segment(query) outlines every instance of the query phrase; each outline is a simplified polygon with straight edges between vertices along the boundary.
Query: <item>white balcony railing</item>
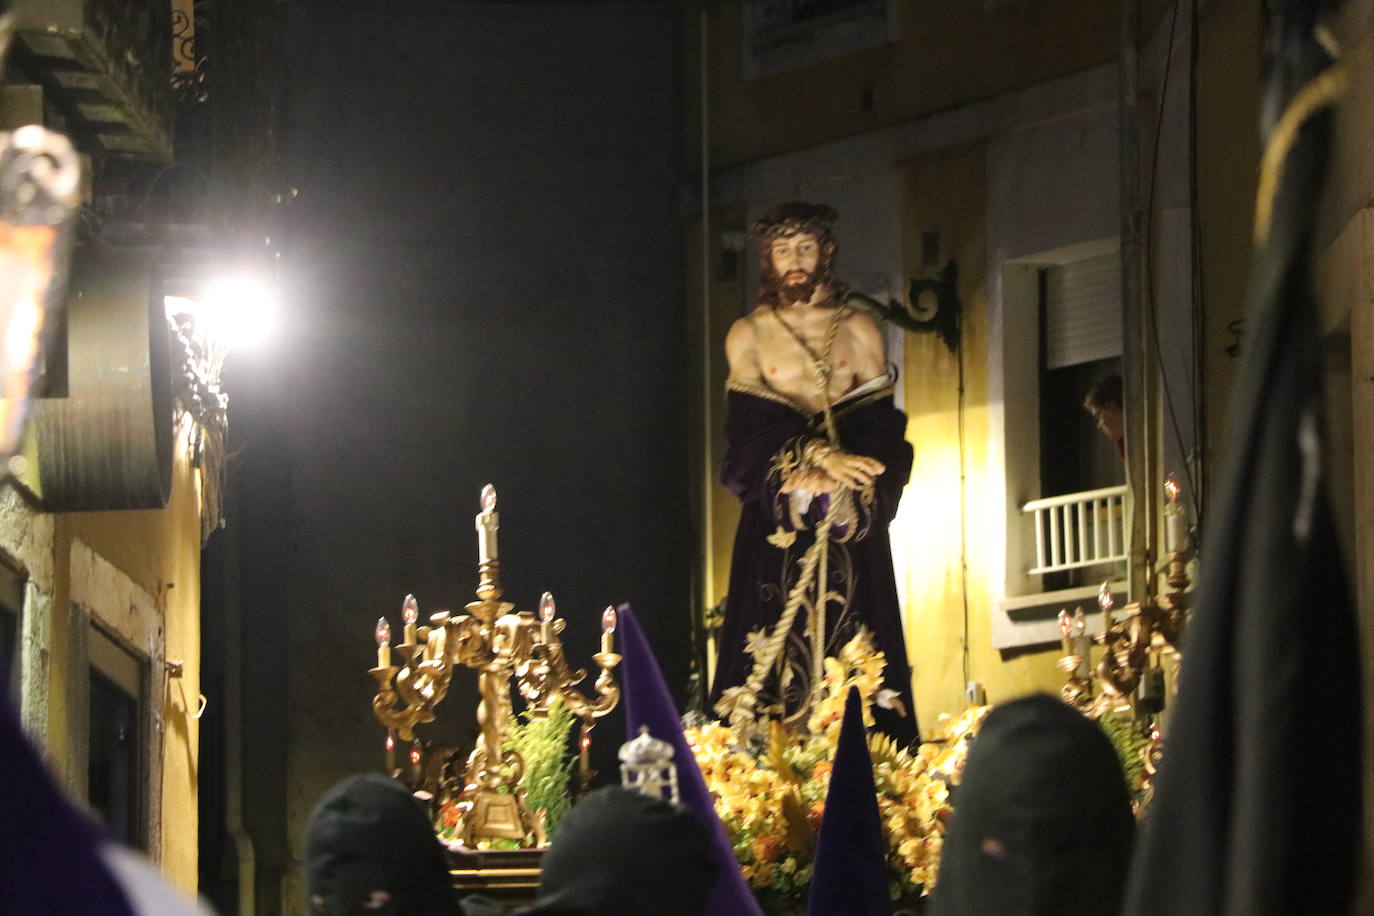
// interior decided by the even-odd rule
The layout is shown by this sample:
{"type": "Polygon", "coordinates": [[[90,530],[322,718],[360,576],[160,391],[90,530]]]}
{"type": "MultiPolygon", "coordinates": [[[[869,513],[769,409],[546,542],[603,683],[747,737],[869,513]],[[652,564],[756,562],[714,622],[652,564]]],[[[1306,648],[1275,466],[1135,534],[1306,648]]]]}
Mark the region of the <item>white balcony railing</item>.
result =
{"type": "Polygon", "coordinates": [[[1022,513],[1033,516],[1036,546],[1036,562],[1029,574],[1045,574],[1126,560],[1124,500],[1127,486],[1112,487],[1029,501],[1022,506],[1022,513]]]}

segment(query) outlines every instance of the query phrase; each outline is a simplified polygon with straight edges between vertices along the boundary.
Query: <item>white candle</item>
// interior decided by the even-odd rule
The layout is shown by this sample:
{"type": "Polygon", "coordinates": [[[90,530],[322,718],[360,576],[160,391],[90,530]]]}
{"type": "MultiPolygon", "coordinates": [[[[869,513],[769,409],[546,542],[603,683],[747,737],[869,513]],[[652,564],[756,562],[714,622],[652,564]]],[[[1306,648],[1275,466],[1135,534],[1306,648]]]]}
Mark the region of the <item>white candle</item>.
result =
{"type": "Polygon", "coordinates": [[[496,501],[496,491],[490,483],[482,489],[481,500],[482,511],[476,516],[475,522],[479,545],[479,563],[484,563],[498,559],[497,533],[499,529],[499,514],[495,511],[496,501]]]}
{"type": "Polygon", "coordinates": [[[541,622],[541,641],[546,644],[552,643],[552,630],[556,609],[555,601],[551,593],[545,592],[541,597],[539,608],[539,614],[541,622]]]}
{"type": "Polygon", "coordinates": [[[1169,553],[1179,552],[1187,549],[1187,523],[1185,514],[1180,503],[1181,487],[1176,476],[1170,473],[1165,480],[1166,503],[1164,512],[1165,524],[1165,551],[1169,553]]]}
{"type": "Polygon", "coordinates": [[[603,613],[602,620],[601,652],[608,654],[613,653],[613,634],[617,625],[617,613],[613,606],[608,606],[603,613]]]}
{"type": "Polygon", "coordinates": [[[1091,640],[1086,631],[1087,620],[1080,606],[1076,611],[1072,619],[1072,632],[1073,654],[1080,658],[1078,673],[1080,677],[1086,679],[1091,676],[1090,654],[1091,640]]]}
{"type": "Polygon", "coordinates": [[[403,602],[402,617],[404,625],[403,640],[406,645],[415,645],[417,640],[418,603],[413,595],[407,595],[403,602]]]}
{"type": "Polygon", "coordinates": [[[1172,553],[1187,550],[1187,521],[1181,510],[1176,508],[1171,508],[1165,515],[1166,552],[1172,553]]]}
{"type": "Polygon", "coordinates": [[[391,630],[388,621],[384,617],[378,619],[374,633],[378,645],[377,668],[390,668],[391,654],[390,646],[391,630]]]}

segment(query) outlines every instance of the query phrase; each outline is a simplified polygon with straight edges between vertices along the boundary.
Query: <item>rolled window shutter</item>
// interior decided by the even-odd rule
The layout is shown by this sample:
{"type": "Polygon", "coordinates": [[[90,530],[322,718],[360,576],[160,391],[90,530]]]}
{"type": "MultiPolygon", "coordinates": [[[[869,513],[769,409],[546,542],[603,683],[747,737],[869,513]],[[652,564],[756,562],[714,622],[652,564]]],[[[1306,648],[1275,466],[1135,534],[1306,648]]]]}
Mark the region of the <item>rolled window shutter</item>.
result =
{"type": "Polygon", "coordinates": [[[1046,329],[1046,369],[1054,369],[1119,356],[1122,351],[1120,262],[1116,252],[1045,269],[1046,329]]]}

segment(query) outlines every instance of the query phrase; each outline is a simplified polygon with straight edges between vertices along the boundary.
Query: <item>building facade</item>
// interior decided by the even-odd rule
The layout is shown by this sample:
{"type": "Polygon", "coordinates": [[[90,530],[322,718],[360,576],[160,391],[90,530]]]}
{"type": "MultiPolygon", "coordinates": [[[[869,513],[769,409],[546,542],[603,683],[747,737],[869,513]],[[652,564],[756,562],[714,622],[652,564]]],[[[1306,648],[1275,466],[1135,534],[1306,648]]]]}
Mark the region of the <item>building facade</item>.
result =
{"type": "MultiPolygon", "coordinates": [[[[694,425],[694,500],[701,526],[697,605],[705,615],[724,597],[737,506],[720,486],[725,329],[753,306],[756,265],[743,233],[753,219],[779,201],[801,198],[837,206],[838,274],[859,291],[912,308],[912,282],[939,279],[952,263],[963,334],[953,349],[936,335],[887,330],[916,462],[892,534],[919,720],[926,734],[974,697],[994,702],[1063,685],[1055,615],[1061,608],[1095,610],[1097,586],[1108,580],[1119,600],[1140,595],[1165,546],[1160,513],[1164,475],[1176,474],[1193,524],[1206,525],[1208,488],[1226,450],[1224,420],[1243,333],[1259,141],[1260,4],[1245,2],[1075,4],[1004,0],[959,5],[892,1],[818,5],[786,2],[717,7],[685,17],[684,228],[694,425]],[[1124,374],[1130,475],[1080,405],[1094,378],[1124,374]]],[[[1332,29],[1353,61],[1353,84],[1337,116],[1337,143],[1319,242],[1335,499],[1345,529],[1366,637],[1370,643],[1369,485],[1360,460],[1368,417],[1366,240],[1368,103],[1371,3],[1348,3],[1332,29]]]]}

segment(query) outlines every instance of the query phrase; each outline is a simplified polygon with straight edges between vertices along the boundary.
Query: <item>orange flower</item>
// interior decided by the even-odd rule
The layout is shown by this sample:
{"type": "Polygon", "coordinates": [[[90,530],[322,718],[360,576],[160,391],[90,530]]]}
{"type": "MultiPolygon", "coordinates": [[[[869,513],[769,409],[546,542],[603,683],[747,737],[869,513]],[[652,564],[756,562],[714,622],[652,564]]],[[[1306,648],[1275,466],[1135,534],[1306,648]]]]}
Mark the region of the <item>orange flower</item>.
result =
{"type": "Polygon", "coordinates": [[[813,779],[820,780],[825,780],[829,778],[832,767],[831,761],[827,760],[819,760],[814,766],[812,772],[813,779]]]}
{"type": "Polygon", "coordinates": [[[784,847],[784,842],[782,837],[767,835],[754,840],[753,847],[757,863],[769,863],[776,859],[784,847]]]}
{"type": "Polygon", "coordinates": [[[815,802],[808,812],[807,820],[809,825],[814,832],[819,830],[824,811],[824,802],[815,802]]]}

